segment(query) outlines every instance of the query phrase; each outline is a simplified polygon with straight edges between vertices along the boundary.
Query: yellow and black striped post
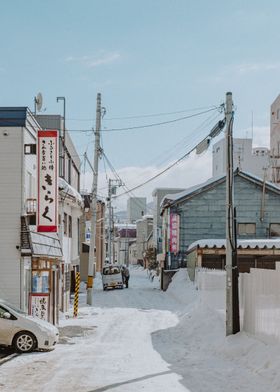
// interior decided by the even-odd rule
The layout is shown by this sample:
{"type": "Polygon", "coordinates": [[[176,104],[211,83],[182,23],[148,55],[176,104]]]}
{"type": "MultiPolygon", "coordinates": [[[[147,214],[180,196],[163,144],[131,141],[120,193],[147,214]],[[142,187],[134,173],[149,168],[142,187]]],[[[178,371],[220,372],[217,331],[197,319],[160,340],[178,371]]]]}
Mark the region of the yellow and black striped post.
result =
{"type": "Polygon", "coordinates": [[[77,317],[78,311],[79,296],[80,278],[80,272],[76,272],[75,289],[74,307],[73,317],[77,317]]]}

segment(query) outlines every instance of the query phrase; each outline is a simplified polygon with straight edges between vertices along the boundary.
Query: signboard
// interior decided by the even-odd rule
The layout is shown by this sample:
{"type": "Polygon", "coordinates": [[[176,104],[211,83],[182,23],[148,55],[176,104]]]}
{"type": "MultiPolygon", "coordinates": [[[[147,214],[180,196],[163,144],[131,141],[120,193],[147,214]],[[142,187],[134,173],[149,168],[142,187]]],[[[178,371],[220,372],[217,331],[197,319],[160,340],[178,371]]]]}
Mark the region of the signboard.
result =
{"type": "Polygon", "coordinates": [[[37,226],[37,232],[57,232],[58,230],[57,218],[58,202],[58,189],[57,180],[58,174],[57,157],[58,153],[57,144],[57,130],[45,131],[40,130],[38,133],[38,199],[37,226]]]}
{"type": "Polygon", "coordinates": [[[34,317],[47,321],[49,321],[49,295],[36,293],[36,294],[31,293],[30,296],[30,309],[29,313],[34,317]]]}
{"type": "Polygon", "coordinates": [[[179,215],[174,213],[170,213],[170,252],[174,253],[176,254],[179,250],[179,225],[180,219],[179,215]]]}

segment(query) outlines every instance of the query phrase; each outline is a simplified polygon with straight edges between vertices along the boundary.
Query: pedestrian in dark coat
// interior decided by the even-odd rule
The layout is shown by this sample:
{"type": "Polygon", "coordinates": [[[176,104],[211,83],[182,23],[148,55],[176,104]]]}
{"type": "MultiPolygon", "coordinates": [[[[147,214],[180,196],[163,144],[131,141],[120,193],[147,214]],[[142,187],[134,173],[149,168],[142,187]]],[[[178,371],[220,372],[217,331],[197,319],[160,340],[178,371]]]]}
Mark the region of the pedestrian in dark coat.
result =
{"type": "Polygon", "coordinates": [[[126,266],[124,269],[124,275],[126,288],[128,288],[128,284],[130,276],[130,273],[128,268],[126,266]]]}

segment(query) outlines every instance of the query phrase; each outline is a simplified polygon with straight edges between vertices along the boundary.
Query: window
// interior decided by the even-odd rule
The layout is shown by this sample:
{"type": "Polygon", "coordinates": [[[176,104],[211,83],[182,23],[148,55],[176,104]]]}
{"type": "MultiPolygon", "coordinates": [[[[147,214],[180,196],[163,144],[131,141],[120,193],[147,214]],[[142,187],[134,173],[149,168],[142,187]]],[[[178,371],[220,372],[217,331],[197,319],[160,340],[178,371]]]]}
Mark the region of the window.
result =
{"type": "Polygon", "coordinates": [[[36,155],[36,144],[25,144],[24,147],[24,154],[27,155],[36,155]]]}
{"type": "Polygon", "coordinates": [[[271,223],[270,226],[269,230],[270,236],[271,237],[280,237],[280,223],[271,223]]]}
{"type": "Polygon", "coordinates": [[[238,234],[241,235],[255,235],[256,233],[256,224],[254,223],[239,223],[238,226],[238,234]]]}
{"type": "Polygon", "coordinates": [[[64,213],[64,222],[63,220],[64,226],[64,234],[67,235],[67,226],[68,220],[67,219],[67,215],[68,214],[64,213]]]}
{"type": "Polygon", "coordinates": [[[72,238],[72,218],[69,214],[68,220],[69,226],[68,232],[69,238],[72,238]]]}

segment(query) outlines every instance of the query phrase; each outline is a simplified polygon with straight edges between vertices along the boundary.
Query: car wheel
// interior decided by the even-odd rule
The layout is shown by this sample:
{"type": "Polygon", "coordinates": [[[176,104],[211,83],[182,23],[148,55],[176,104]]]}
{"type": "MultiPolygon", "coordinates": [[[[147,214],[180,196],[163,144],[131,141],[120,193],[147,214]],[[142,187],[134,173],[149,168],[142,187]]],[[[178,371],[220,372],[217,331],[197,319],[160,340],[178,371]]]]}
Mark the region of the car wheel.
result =
{"type": "Polygon", "coordinates": [[[35,336],[31,333],[26,331],[22,331],[15,335],[14,339],[13,340],[13,345],[16,350],[20,353],[27,353],[31,352],[36,348],[37,344],[37,342],[35,336]]]}
{"type": "Polygon", "coordinates": [[[105,287],[103,287],[103,291],[106,291],[108,289],[105,287]]]}

